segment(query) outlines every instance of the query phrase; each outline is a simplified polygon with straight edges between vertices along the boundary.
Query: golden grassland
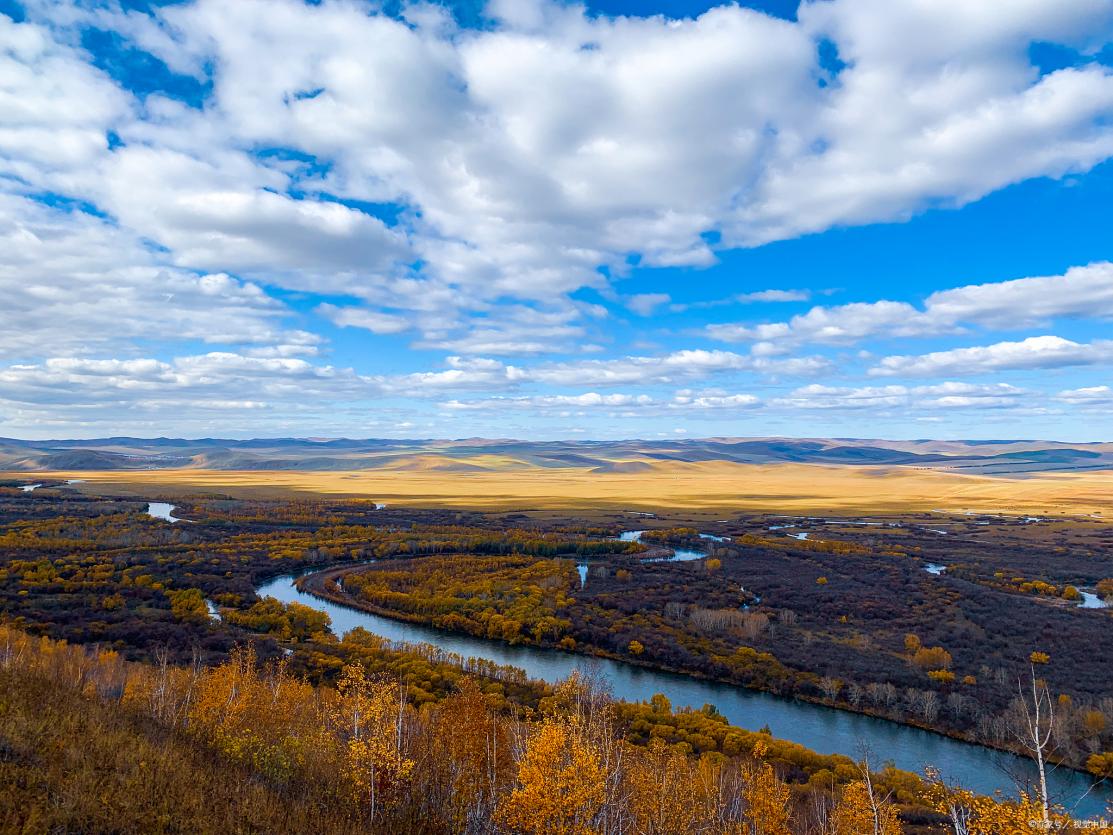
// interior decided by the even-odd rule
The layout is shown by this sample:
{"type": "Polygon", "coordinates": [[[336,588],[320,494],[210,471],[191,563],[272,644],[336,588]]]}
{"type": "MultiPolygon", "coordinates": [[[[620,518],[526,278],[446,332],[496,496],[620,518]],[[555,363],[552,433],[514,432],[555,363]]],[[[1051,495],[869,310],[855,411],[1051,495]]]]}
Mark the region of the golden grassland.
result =
{"type": "Polygon", "coordinates": [[[601,472],[586,468],[500,467],[466,468],[475,461],[440,463],[425,460],[382,469],[347,471],[231,471],[184,468],[143,471],[47,472],[9,474],[5,477],[34,480],[80,478],[84,486],[100,492],[172,495],[214,491],[236,496],[278,497],[313,494],[366,498],[394,505],[471,508],[481,510],[581,510],[610,508],[861,513],[892,513],[936,510],[1048,515],[1113,515],[1113,471],[1056,472],[1013,477],[963,475],[955,472],[901,467],[868,467],[785,464],[754,465],[725,462],[652,462],[639,472],[601,472]]]}

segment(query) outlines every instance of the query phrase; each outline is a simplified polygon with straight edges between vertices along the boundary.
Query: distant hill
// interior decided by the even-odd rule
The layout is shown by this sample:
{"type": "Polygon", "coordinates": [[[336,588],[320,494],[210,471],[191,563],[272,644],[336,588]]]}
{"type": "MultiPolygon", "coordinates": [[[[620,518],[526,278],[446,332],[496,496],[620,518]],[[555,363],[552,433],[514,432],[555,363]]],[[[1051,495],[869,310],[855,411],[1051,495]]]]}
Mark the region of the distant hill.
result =
{"type": "Polygon", "coordinates": [[[379,439],[194,439],[113,437],[104,439],[28,441],[0,438],[0,470],[31,472],[51,470],[129,470],[191,468],[226,470],[428,470],[455,472],[526,469],[535,467],[588,469],[603,472],[643,472],[654,461],[692,462],[719,461],[753,464],[794,463],[865,466],[907,466],[985,474],[1012,474],[1089,469],[1113,469],[1113,443],[1076,444],[1050,441],[935,441],[931,440],[893,441],[870,439],[714,438],[659,441],[637,440],[531,442],[511,439],[405,440],[379,439]]]}

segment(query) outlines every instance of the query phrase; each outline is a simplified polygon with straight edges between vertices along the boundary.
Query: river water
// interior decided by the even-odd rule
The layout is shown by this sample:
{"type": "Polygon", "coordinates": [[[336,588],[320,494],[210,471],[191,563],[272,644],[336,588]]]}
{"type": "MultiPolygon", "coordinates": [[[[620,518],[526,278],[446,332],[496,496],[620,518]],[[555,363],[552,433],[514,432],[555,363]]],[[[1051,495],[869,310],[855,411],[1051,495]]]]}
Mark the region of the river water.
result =
{"type": "MultiPolygon", "coordinates": [[[[270,596],[284,602],[298,602],[330,615],[334,633],[341,636],[358,626],[390,640],[431,643],[444,651],[522,668],[532,678],[555,683],[579,669],[593,668],[607,677],[615,697],[629,701],[645,701],[657,693],[665,694],[676,709],[714,704],[730,723],[752,730],[767,726],[776,737],[787,739],[824,754],[843,754],[857,759],[864,744],[875,766],[889,760],[899,768],[921,773],[927,764],[938,768],[945,779],[986,794],[999,790],[1011,794],[1015,791],[1010,773],[1036,774],[1032,762],[901,724],[721,683],[647,669],[611,659],[590,659],[579,655],[534,647],[514,646],[386,618],[313,597],[294,586],[295,576],[282,576],[263,583],[255,590],[260,597],[270,596]]],[[[1100,815],[1113,794],[1107,783],[1091,788],[1091,780],[1078,773],[1061,768],[1049,774],[1049,794],[1080,817],[1100,815]]]]}
{"type": "Polygon", "coordinates": [[[147,514],[154,518],[163,520],[172,523],[178,523],[180,520],[172,516],[172,511],[176,508],[172,504],[160,502],[148,502],[147,514]]]}

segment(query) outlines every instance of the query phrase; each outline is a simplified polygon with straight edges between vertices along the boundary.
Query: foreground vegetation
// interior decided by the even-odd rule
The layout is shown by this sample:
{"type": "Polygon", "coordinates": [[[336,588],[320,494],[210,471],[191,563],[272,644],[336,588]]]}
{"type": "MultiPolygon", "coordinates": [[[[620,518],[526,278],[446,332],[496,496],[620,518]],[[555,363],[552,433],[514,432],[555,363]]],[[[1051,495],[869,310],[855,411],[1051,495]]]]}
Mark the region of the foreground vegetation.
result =
{"type": "MultiPolygon", "coordinates": [[[[581,679],[562,683],[526,717],[502,715],[474,681],[466,679],[448,699],[418,709],[407,702],[405,685],[387,676],[371,676],[359,663],[345,666],[335,689],[314,687],[289,673],[282,661],[259,666],[250,648],[215,667],[180,667],[127,662],[114,652],[90,650],[0,627],[0,827],[3,831],[164,832],[317,832],[626,833],[714,833],[850,835],[895,835],[918,828],[983,835],[1028,831],[1043,812],[1027,798],[1015,803],[979,798],[936,782],[916,790],[931,812],[906,827],[891,794],[862,766],[839,786],[832,780],[793,785],[782,780],[761,743],[745,756],[699,755],[654,737],[646,747],[624,741],[616,707],[581,679]]],[[[1051,813],[1048,831],[1081,832],[1065,815],[1051,813]]]]}

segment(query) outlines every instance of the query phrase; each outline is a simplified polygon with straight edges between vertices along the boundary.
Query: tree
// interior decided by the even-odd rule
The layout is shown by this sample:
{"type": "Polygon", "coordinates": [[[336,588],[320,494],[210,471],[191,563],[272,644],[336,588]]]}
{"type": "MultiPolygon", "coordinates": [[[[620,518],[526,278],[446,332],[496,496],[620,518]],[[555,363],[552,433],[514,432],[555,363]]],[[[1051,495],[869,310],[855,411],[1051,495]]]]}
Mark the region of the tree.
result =
{"type": "Polygon", "coordinates": [[[490,819],[499,792],[510,782],[512,762],[505,723],[498,721],[488,698],[474,679],[468,678],[460,682],[459,692],[448,697],[430,715],[427,737],[429,756],[422,761],[429,806],[444,819],[445,828],[453,832],[471,831],[468,822],[490,819]]]}
{"type": "Polygon", "coordinates": [[[532,835],[592,835],[592,821],[602,808],[605,797],[605,776],[598,753],[593,749],[578,718],[551,717],[544,720],[530,732],[518,764],[517,785],[498,807],[495,817],[507,828],[532,835]]]}
{"type": "Polygon", "coordinates": [[[1106,779],[1113,778],[1113,752],[1104,752],[1090,755],[1086,762],[1086,768],[1089,773],[1100,779],[1106,779]]]}
{"type": "Polygon", "coordinates": [[[1030,752],[1037,765],[1039,779],[1038,794],[1042,822],[1045,829],[1049,826],[1049,804],[1046,773],[1046,760],[1056,728],[1055,706],[1045,681],[1035,676],[1035,656],[1044,654],[1032,652],[1033,662],[1030,668],[1030,679],[1026,686],[1023,681],[1018,681],[1019,695],[1011,707],[1008,724],[1009,730],[1018,743],[1030,752]]]}
{"type": "Polygon", "coordinates": [[[703,810],[693,796],[696,781],[691,762],[680,746],[670,746],[658,737],[653,737],[644,750],[629,751],[626,779],[629,794],[630,812],[634,831],[648,835],[684,835],[697,827],[703,810]]]}
{"type": "Polygon", "coordinates": [[[1040,804],[1032,801],[1029,795],[1022,792],[1016,801],[976,794],[964,788],[947,786],[941,779],[938,770],[928,769],[928,800],[937,811],[947,816],[954,835],[1005,835],[1009,833],[1027,833],[1041,830],[1059,832],[1066,830],[1070,823],[1069,818],[1060,812],[1050,814],[1047,824],[1040,824],[1043,812],[1040,804]]]}
{"type": "Polygon", "coordinates": [[[936,646],[931,648],[923,647],[917,649],[913,655],[913,663],[918,667],[924,670],[948,670],[952,664],[952,655],[942,647],[936,646]]]}
{"type": "Polygon", "coordinates": [[[208,619],[208,611],[203,594],[198,588],[186,589],[166,592],[171,604],[171,612],[177,620],[185,622],[191,621],[196,622],[203,622],[208,619]]]}
{"type": "Polygon", "coordinates": [[[762,740],[753,749],[754,760],[744,768],[744,783],[742,794],[746,804],[747,835],[792,835],[789,826],[791,792],[788,786],[778,778],[772,766],[764,760],[769,748],[762,740]]]}
{"type": "Polygon", "coordinates": [[[878,797],[867,771],[864,779],[852,782],[845,787],[832,815],[832,822],[835,835],[902,835],[903,830],[896,808],[885,799],[878,797]]]}
{"type": "Polygon", "coordinates": [[[404,753],[404,691],[400,686],[384,679],[369,679],[362,665],[354,664],[345,667],[337,688],[339,699],[333,718],[346,749],[346,774],[357,798],[368,803],[370,820],[374,821],[384,800],[393,796],[409,776],[414,764],[404,753]]]}

